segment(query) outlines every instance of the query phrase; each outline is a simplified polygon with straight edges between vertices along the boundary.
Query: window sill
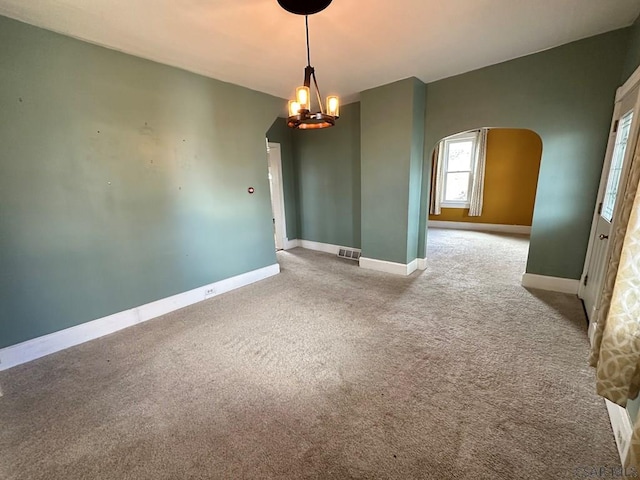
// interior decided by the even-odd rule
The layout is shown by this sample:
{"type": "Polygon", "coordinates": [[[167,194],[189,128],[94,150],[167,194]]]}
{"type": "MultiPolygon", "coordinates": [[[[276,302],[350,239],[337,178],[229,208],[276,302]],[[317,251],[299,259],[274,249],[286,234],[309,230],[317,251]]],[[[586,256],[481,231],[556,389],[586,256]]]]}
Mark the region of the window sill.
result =
{"type": "Polygon", "coordinates": [[[443,208],[467,209],[471,208],[469,203],[458,203],[446,202],[442,202],[440,206],[443,208]]]}

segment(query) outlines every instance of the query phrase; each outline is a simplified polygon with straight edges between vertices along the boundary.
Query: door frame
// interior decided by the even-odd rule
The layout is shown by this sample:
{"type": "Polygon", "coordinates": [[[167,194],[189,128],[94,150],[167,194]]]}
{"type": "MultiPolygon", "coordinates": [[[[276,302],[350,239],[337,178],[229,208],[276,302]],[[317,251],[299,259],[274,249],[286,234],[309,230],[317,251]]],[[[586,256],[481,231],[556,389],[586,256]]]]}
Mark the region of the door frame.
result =
{"type": "MultiPolygon", "coordinates": [[[[622,99],[640,84],[640,66],[623,85],[617,89],[615,99],[614,110],[609,130],[609,136],[597,195],[593,213],[588,245],[578,291],[579,298],[583,299],[586,290],[585,281],[589,271],[591,260],[591,256],[594,246],[600,206],[603,201],[605,192],[617,134],[615,123],[625,112],[621,112],[622,106],[622,99]]],[[[611,226],[611,230],[615,229],[618,221],[620,205],[625,193],[628,175],[638,142],[638,137],[640,130],[640,94],[638,94],[633,110],[633,119],[625,153],[622,170],[611,226]]],[[[594,319],[589,319],[589,337],[591,341],[595,323],[594,319]]],[[[610,257],[610,247],[607,243],[605,254],[607,265],[610,257]]],[[[599,304],[599,298],[595,304],[599,304]]]]}
{"type": "Polygon", "coordinates": [[[284,189],[282,171],[281,144],[267,141],[268,164],[271,170],[272,178],[270,183],[274,190],[269,193],[275,196],[271,201],[275,225],[275,249],[282,250],[286,248],[288,241],[286,223],[286,215],[284,197],[284,189]]]}

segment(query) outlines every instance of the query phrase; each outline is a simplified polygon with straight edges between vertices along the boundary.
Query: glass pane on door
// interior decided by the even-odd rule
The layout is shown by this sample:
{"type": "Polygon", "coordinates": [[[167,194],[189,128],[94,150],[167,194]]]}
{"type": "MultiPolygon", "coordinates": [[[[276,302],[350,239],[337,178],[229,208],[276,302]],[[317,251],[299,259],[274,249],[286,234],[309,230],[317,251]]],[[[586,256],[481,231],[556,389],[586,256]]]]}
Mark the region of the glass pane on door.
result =
{"type": "Polygon", "coordinates": [[[616,200],[623,168],[623,163],[633,115],[633,112],[629,112],[620,120],[616,137],[613,154],[608,175],[607,184],[604,196],[601,215],[607,222],[612,222],[616,200]]]}

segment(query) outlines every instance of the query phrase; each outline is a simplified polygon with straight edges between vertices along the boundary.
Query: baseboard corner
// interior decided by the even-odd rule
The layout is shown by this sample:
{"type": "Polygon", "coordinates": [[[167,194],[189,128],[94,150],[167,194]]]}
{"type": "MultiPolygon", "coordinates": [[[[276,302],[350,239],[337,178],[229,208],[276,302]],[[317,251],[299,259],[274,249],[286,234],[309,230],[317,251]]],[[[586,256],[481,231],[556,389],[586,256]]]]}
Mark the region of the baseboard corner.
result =
{"type": "Polygon", "coordinates": [[[419,260],[415,259],[408,264],[404,264],[400,263],[381,260],[364,257],[360,257],[359,261],[359,265],[361,268],[404,276],[410,275],[418,269],[419,260]]]}
{"type": "Polygon", "coordinates": [[[529,273],[524,273],[522,277],[521,283],[523,287],[557,292],[577,295],[580,283],[580,281],[576,279],[572,279],[548,276],[529,273]]]}
{"type": "Polygon", "coordinates": [[[300,240],[298,239],[293,239],[291,240],[287,238],[285,241],[283,250],[290,250],[294,248],[296,248],[300,246],[300,240]]]}

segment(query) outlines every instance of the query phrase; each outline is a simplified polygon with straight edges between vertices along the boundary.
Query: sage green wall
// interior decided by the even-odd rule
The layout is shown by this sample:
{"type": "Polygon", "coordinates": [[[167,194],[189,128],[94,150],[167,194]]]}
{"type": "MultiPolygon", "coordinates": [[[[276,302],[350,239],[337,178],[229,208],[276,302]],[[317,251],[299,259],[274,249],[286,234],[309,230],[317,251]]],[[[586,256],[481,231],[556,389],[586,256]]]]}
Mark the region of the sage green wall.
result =
{"type": "MultiPolygon", "coordinates": [[[[576,279],[581,275],[606,145],[615,92],[620,83],[620,78],[629,31],[624,29],[589,38],[539,53],[428,84],[427,89],[426,132],[425,145],[428,152],[445,136],[482,126],[531,129],[542,137],[543,151],[531,236],[530,250],[526,271],[530,273],[576,279]]],[[[423,178],[422,221],[420,251],[424,253],[424,223],[427,217],[429,170],[427,166],[423,178]]]]}
{"type": "Polygon", "coordinates": [[[626,46],[626,54],[620,83],[623,83],[630,77],[640,64],[640,16],[629,29],[629,38],[628,43],[626,46]]]}
{"type": "Polygon", "coordinates": [[[356,248],[360,247],[360,103],[353,103],[341,107],[340,118],[331,129],[294,131],[294,145],[298,190],[298,201],[299,223],[298,238],[306,240],[356,248]]]}
{"type": "Polygon", "coordinates": [[[419,201],[414,203],[421,190],[420,181],[412,181],[412,174],[422,170],[422,154],[418,150],[418,143],[423,143],[423,134],[416,138],[415,121],[422,125],[419,117],[424,110],[424,85],[415,78],[409,78],[391,84],[361,92],[361,118],[362,153],[361,157],[362,197],[362,253],[364,257],[404,264],[416,258],[417,230],[419,223],[415,223],[419,208],[419,201]],[[416,233],[415,240],[409,237],[416,233]]]}
{"type": "Polygon", "coordinates": [[[280,99],[96,46],[0,17],[0,219],[0,250],[2,270],[0,289],[0,348],[275,263],[264,135],[284,103],[280,99]],[[247,193],[248,185],[257,188],[254,196],[247,193]]]}
{"type": "Polygon", "coordinates": [[[298,223],[297,176],[295,172],[294,157],[293,130],[287,126],[285,118],[277,118],[273,123],[267,133],[268,142],[280,143],[281,148],[282,178],[284,195],[286,231],[287,239],[294,239],[298,238],[298,223]]]}
{"type": "Polygon", "coordinates": [[[419,251],[420,213],[422,181],[422,172],[424,168],[425,111],[426,105],[426,87],[424,83],[413,77],[412,128],[412,136],[409,178],[409,194],[408,217],[407,240],[407,253],[406,262],[407,264],[417,258],[423,258],[419,251]]]}

